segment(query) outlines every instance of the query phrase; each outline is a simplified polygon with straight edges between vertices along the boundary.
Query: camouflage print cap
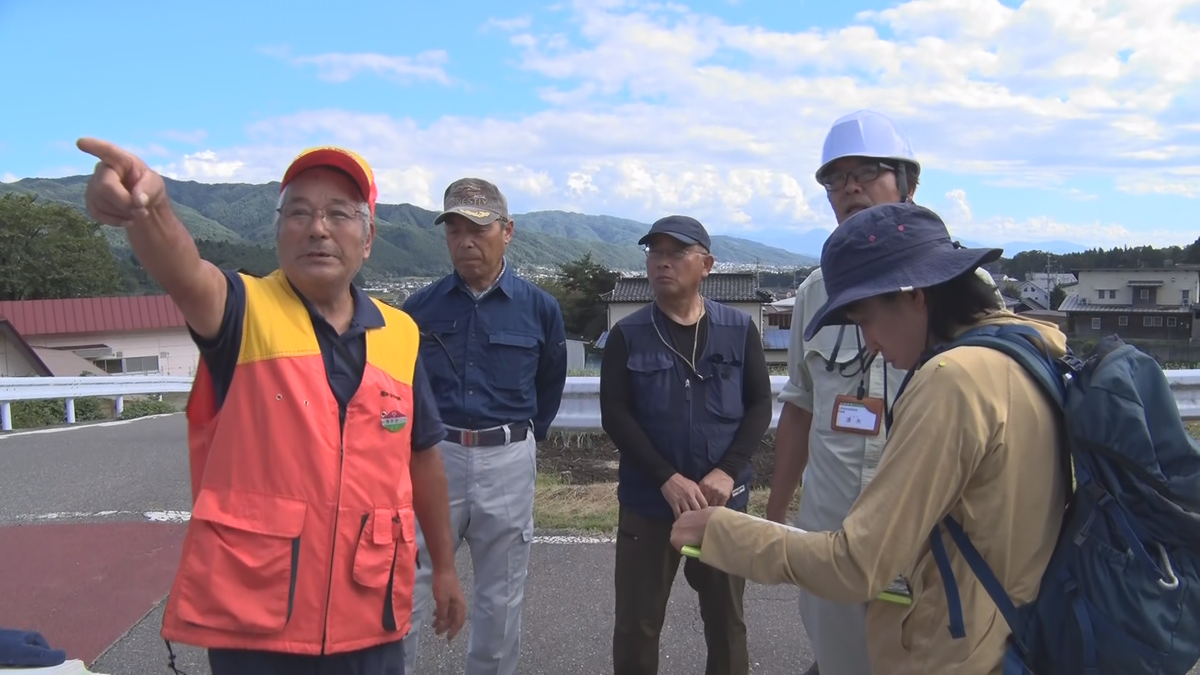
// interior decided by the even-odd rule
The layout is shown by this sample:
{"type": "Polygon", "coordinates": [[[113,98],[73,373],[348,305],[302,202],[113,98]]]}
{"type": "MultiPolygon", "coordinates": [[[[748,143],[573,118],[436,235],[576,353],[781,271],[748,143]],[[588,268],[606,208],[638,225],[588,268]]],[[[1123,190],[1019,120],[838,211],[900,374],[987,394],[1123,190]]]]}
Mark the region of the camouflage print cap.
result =
{"type": "Polygon", "coordinates": [[[444,198],[444,211],[435,220],[435,225],[444,222],[450,214],[459,214],[480,225],[486,225],[497,220],[510,220],[506,198],[494,184],[478,178],[463,178],[454,182],[447,188],[444,198]]]}

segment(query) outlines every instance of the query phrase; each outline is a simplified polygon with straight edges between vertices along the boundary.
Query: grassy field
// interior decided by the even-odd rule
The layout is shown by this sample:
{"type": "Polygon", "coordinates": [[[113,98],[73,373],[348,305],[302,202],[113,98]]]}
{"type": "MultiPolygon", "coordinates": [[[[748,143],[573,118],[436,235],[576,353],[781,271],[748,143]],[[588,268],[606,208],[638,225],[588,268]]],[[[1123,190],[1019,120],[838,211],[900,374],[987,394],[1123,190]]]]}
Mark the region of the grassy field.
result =
{"type": "MultiPolygon", "coordinates": [[[[575,484],[550,471],[538,475],[535,496],[535,527],[541,530],[565,531],[593,534],[611,534],[615,532],[618,510],[615,482],[596,482],[575,484]]],[[[764,518],[769,490],[759,486],[751,491],[749,512],[764,518]]],[[[1200,422],[1187,423],[1188,430],[1195,438],[1200,439],[1200,422]]],[[[798,505],[799,495],[798,491],[790,506],[789,513],[794,514],[798,505]]]]}
{"type": "MultiPolygon", "coordinates": [[[[535,528],[540,530],[561,531],[589,534],[614,534],[617,526],[618,508],[615,483],[571,484],[552,474],[543,473],[538,476],[535,492],[534,514],[535,528]]],[[[752,489],[748,511],[754,515],[764,518],[769,491],[764,488],[752,489]]],[[[799,490],[788,512],[793,514],[798,504],[799,490]]]]}

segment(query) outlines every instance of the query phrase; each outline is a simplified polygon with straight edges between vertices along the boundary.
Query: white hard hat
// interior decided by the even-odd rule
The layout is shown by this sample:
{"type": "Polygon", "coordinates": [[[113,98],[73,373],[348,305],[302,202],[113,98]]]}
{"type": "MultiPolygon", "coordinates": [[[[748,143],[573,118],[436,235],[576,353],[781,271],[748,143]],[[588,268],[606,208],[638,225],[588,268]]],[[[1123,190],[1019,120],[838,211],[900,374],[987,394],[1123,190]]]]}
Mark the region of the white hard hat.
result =
{"type": "Polygon", "coordinates": [[[914,175],[919,173],[920,165],[913,152],[909,139],[889,117],[871,110],[860,110],[844,116],[835,121],[824,142],[820,167],[815,174],[818,180],[829,164],[843,157],[864,157],[907,162],[912,165],[914,175]]]}

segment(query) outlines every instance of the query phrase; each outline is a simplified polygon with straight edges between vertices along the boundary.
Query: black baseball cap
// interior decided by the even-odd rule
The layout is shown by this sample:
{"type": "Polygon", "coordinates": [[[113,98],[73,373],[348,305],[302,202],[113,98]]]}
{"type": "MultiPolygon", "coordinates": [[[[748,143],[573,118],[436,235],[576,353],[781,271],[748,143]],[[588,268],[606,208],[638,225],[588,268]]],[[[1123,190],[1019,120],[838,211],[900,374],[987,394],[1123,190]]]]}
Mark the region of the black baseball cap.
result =
{"type": "Polygon", "coordinates": [[[648,233],[638,241],[638,245],[643,245],[655,235],[662,234],[668,235],[677,240],[687,245],[699,244],[711,253],[711,239],[703,225],[697,220],[691,217],[679,215],[671,215],[660,219],[654,223],[648,233]]]}

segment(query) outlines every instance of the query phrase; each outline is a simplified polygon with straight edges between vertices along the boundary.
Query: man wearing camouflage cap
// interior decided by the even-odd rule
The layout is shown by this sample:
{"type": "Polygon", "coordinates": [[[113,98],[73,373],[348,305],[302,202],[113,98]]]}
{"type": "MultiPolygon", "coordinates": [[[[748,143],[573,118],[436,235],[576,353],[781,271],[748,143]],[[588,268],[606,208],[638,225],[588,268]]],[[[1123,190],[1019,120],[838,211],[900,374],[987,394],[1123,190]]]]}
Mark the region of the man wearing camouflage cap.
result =
{"type": "MultiPolygon", "coordinates": [[[[517,672],[524,587],[533,531],[533,503],[536,472],[536,441],[545,439],[559,408],[566,377],[566,356],[563,320],[557,300],[537,286],[517,276],[504,257],[515,230],[505,197],[495,185],[479,178],[466,178],[454,182],[445,191],[443,211],[434,222],[443,225],[454,272],[410,296],[403,309],[417,321],[422,337],[420,350],[449,436],[439,447],[445,464],[455,547],[466,540],[473,558],[473,593],[466,675],[511,675],[517,672]]],[[[406,640],[407,673],[415,672],[419,625],[429,598],[426,550],[420,537],[419,564],[414,594],[413,629],[406,640]]]]}

